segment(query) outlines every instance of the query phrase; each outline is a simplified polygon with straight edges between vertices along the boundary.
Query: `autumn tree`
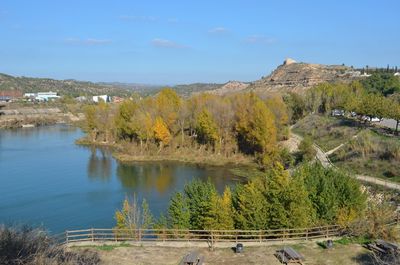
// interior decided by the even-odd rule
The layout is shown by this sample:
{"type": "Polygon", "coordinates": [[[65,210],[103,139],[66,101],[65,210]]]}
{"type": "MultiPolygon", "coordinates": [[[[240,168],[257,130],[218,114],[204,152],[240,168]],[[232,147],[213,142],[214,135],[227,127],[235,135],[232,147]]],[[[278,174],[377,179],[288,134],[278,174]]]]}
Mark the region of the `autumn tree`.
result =
{"type": "Polygon", "coordinates": [[[277,134],[275,124],[275,117],[262,101],[254,93],[249,93],[237,97],[237,104],[235,112],[236,120],[235,130],[237,134],[238,144],[241,151],[248,154],[264,153],[275,148],[276,146],[277,134]]]}
{"type": "Polygon", "coordinates": [[[217,127],[215,123],[213,118],[210,113],[207,109],[203,109],[197,118],[197,123],[196,127],[197,137],[198,141],[203,144],[209,144],[212,146],[214,146],[219,137],[217,127]]]}
{"type": "Polygon", "coordinates": [[[169,130],[167,126],[161,117],[157,117],[153,126],[154,136],[156,140],[159,144],[160,146],[160,150],[161,150],[163,146],[167,145],[170,141],[171,139],[171,135],[169,130]]]}
{"type": "Polygon", "coordinates": [[[119,106],[115,119],[115,124],[118,136],[118,137],[123,138],[121,139],[128,138],[131,142],[135,134],[134,128],[132,128],[130,123],[134,116],[136,110],[137,110],[138,106],[131,100],[124,100],[119,106]]]}
{"type": "Polygon", "coordinates": [[[122,209],[115,212],[116,225],[116,229],[146,229],[151,228],[153,222],[153,218],[148,205],[145,199],[142,200],[142,204],[140,205],[137,199],[136,194],[134,194],[132,200],[126,197],[123,203],[122,209]]]}
{"type": "Polygon", "coordinates": [[[167,127],[171,132],[175,132],[177,128],[176,124],[179,114],[180,109],[182,102],[180,98],[177,94],[176,91],[170,88],[165,88],[160,91],[156,97],[155,102],[155,106],[157,110],[157,115],[161,117],[167,127]]]}
{"type": "Polygon", "coordinates": [[[279,139],[285,139],[288,137],[288,133],[287,126],[289,122],[289,119],[287,107],[282,98],[280,95],[274,95],[266,99],[266,104],[269,110],[274,114],[275,120],[275,125],[277,129],[279,139]]]}

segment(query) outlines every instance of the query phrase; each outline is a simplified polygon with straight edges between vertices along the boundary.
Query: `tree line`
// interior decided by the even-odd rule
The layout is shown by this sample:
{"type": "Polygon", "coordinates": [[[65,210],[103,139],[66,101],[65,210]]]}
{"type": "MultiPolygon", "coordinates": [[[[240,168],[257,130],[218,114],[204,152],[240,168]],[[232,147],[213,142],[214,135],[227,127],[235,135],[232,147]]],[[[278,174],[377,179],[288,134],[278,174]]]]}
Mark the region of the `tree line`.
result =
{"type": "Polygon", "coordinates": [[[333,109],[343,110],[350,114],[359,116],[357,117],[368,121],[375,117],[380,118],[395,119],[397,123],[395,131],[397,132],[400,121],[400,80],[398,77],[384,73],[374,73],[369,77],[360,81],[354,81],[350,83],[322,83],[308,90],[304,95],[290,94],[286,95],[286,101],[293,114],[294,122],[303,117],[308,113],[330,114],[333,109]]]}
{"type": "Polygon", "coordinates": [[[261,162],[266,157],[279,156],[279,150],[277,142],[288,136],[289,113],[286,105],[281,96],[274,96],[262,98],[252,93],[244,93],[225,97],[209,94],[200,94],[187,99],[180,98],[174,90],[167,88],[160,91],[156,96],[143,98],[135,96],[117,105],[102,103],[95,105],[90,105],[85,108],[86,121],[84,127],[90,142],[121,143],[125,146],[133,146],[130,150],[136,154],[145,154],[150,155],[180,151],[185,148],[203,150],[228,157],[238,153],[258,157],[261,162]]]}
{"type": "Polygon", "coordinates": [[[305,164],[298,168],[292,176],[278,163],[263,176],[256,177],[245,184],[238,184],[232,187],[226,187],[222,194],[218,194],[214,185],[209,181],[203,182],[199,180],[195,180],[185,186],[183,191],[175,193],[172,197],[166,213],[156,220],[151,215],[145,202],[142,213],[138,210],[139,204],[135,198],[133,202],[126,198],[122,211],[116,212],[117,228],[163,228],[204,230],[223,230],[244,229],[253,230],[309,227],[314,225],[339,224],[346,226],[362,216],[366,208],[366,195],[361,189],[359,182],[342,172],[330,168],[325,170],[319,163],[305,164]]]}

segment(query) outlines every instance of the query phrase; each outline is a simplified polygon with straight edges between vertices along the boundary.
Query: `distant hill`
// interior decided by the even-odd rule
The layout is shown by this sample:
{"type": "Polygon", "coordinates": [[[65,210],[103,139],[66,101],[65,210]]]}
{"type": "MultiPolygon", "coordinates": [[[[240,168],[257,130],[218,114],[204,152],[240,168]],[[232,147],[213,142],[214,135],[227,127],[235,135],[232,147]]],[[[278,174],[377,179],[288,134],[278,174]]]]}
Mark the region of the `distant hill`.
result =
{"type": "Polygon", "coordinates": [[[302,92],[320,83],[327,82],[335,82],[340,81],[347,82],[355,79],[360,78],[360,72],[356,71],[349,67],[341,65],[326,65],[318,64],[298,63],[292,59],[286,59],[284,63],[276,68],[270,75],[251,83],[248,89],[258,92],[285,92],[289,91],[296,92],[302,92]]]}
{"type": "Polygon", "coordinates": [[[129,96],[132,92],[127,89],[120,87],[111,85],[99,84],[91,82],[71,80],[58,80],[46,78],[17,77],[4,74],[0,74],[0,90],[18,90],[24,93],[30,92],[49,91],[57,92],[61,95],[79,96],[80,95],[92,95],[107,94],[113,96],[129,96]]]}
{"type": "Polygon", "coordinates": [[[24,93],[32,92],[49,91],[57,92],[61,95],[69,95],[74,97],[82,95],[94,95],[107,94],[111,96],[128,96],[135,92],[143,96],[156,95],[163,87],[170,87],[178,92],[178,94],[184,97],[188,97],[194,93],[217,89],[221,87],[221,84],[209,83],[198,83],[178,85],[172,86],[152,85],[132,83],[106,82],[94,83],[94,82],[70,80],[58,80],[46,78],[16,77],[0,73],[0,90],[18,90],[24,93]]]}
{"type": "Polygon", "coordinates": [[[251,84],[238,81],[230,81],[226,83],[210,90],[204,91],[202,92],[205,92],[218,95],[223,95],[227,94],[236,93],[244,90],[251,84]]]}

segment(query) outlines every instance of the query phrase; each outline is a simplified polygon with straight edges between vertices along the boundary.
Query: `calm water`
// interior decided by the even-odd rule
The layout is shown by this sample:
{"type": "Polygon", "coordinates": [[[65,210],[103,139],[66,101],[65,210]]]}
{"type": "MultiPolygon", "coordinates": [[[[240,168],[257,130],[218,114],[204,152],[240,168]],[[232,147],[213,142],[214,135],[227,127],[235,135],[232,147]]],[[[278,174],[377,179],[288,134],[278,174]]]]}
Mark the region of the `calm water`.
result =
{"type": "Polygon", "coordinates": [[[169,199],[174,192],[181,190],[185,184],[194,178],[206,179],[210,177],[220,191],[227,185],[231,185],[238,180],[225,168],[199,166],[179,163],[163,162],[121,164],[112,158],[109,152],[75,145],[74,141],[82,136],[82,132],[78,129],[61,125],[57,126],[12,130],[0,130],[0,223],[41,225],[54,233],[63,231],[67,229],[75,229],[95,227],[110,228],[115,224],[113,217],[115,210],[120,207],[125,196],[136,193],[139,198],[146,198],[154,215],[156,216],[167,208],[169,199]]]}

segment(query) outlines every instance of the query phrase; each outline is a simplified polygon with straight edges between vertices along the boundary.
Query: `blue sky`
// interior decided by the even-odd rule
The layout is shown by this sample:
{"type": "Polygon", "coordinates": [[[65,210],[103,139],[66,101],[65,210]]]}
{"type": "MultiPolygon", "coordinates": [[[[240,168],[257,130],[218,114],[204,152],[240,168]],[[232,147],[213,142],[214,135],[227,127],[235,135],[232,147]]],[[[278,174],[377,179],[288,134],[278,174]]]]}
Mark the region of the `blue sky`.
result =
{"type": "Polygon", "coordinates": [[[226,82],[230,80],[252,81],[268,74],[288,56],[298,61],[328,64],[342,64],[358,66],[368,65],[373,66],[400,65],[400,24],[398,20],[400,1],[340,1],[294,1],[256,1],[252,0],[208,1],[155,1],[47,0],[0,0],[0,72],[16,75],[97,81],[112,81],[157,84],[172,84],[198,82],[226,82]]]}

